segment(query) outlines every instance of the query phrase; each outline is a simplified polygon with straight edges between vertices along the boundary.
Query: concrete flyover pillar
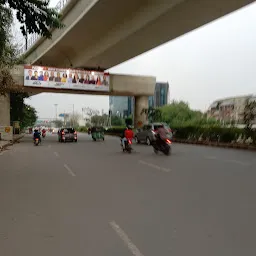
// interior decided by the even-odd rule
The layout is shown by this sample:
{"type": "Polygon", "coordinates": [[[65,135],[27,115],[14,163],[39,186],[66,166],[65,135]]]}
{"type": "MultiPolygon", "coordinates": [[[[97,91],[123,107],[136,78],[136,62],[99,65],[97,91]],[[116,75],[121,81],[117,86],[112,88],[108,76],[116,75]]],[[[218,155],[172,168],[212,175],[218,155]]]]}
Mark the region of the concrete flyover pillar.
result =
{"type": "Polygon", "coordinates": [[[0,95],[0,126],[10,126],[10,97],[8,93],[6,96],[4,96],[0,95]]]}
{"type": "Polygon", "coordinates": [[[147,116],[145,114],[141,114],[142,110],[144,109],[148,109],[148,96],[135,96],[134,115],[134,125],[136,128],[140,128],[141,126],[147,122],[147,116]]]}

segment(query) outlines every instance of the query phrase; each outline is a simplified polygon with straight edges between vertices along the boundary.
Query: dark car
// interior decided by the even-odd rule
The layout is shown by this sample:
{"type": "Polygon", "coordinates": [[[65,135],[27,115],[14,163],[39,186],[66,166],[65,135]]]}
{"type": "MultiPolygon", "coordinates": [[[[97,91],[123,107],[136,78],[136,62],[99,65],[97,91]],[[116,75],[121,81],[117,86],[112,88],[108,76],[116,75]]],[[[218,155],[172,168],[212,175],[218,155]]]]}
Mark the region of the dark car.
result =
{"type": "Polygon", "coordinates": [[[158,128],[160,125],[164,125],[164,127],[168,133],[171,138],[172,136],[172,132],[169,126],[165,123],[151,123],[153,124],[148,124],[144,125],[141,129],[138,129],[135,135],[135,141],[138,143],[142,142],[146,142],[147,145],[151,145],[151,144],[154,139],[154,133],[158,128]]]}
{"type": "Polygon", "coordinates": [[[58,138],[59,142],[64,142],[68,141],[77,142],[77,133],[74,128],[61,128],[58,132],[58,138]]]}

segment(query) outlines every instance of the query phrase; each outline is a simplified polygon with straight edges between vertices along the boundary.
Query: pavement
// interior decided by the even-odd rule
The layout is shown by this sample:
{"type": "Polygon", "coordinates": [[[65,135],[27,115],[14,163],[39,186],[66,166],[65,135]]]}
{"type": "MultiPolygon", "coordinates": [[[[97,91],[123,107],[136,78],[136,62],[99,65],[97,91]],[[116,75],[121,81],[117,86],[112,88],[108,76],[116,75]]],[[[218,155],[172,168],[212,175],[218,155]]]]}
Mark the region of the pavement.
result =
{"type": "Polygon", "coordinates": [[[173,144],[172,156],[155,155],[151,147],[143,145],[133,145],[135,152],[128,154],[121,152],[119,138],[106,136],[105,141],[94,142],[86,134],[79,134],[78,143],[57,143],[57,135],[48,134],[39,147],[33,145],[31,136],[26,135],[21,142],[0,153],[0,255],[7,256],[125,256],[205,256],[229,256],[256,255],[255,231],[256,227],[256,161],[254,152],[189,145],[173,144]]]}
{"type": "Polygon", "coordinates": [[[18,135],[13,135],[13,139],[12,141],[8,141],[0,140],[0,152],[3,150],[7,147],[20,140],[24,135],[25,134],[16,134],[18,135]]]}

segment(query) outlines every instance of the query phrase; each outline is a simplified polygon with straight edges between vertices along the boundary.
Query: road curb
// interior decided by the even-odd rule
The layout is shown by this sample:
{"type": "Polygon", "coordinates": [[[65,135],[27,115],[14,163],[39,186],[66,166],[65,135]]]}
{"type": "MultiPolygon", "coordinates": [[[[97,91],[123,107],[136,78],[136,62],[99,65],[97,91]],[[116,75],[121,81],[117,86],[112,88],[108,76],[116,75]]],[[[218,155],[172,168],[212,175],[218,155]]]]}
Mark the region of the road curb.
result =
{"type": "Polygon", "coordinates": [[[2,146],[0,146],[0,152],[4,150],[8,147],[11,146],[17,142],[25,136],[25,134],[22,134],[22,135],[18,137],[13,139],[12,141],[8,142],[2,146]]]}
{"type": "Polygon", "coordinates": [[[243,150],[256,151],[256,147],[254,146],[245,145],[241,144],[231,144],[223,143],[211,142],[189,141],[185,140],[173,139],[173,142],[183,144],[189,144],[201,146],[217,147],[222,148],[228,148],[232,149],[243,150]]]}
{"type": "MultiPolygon", "coordinates": [[[[251,146],[240,144],[235,144],[219,143],[213,142],[197,141],[193,141],[181,140],[173,138],[173,142],[181,144],[186,144],[202,146],[215,147],[221,148],[225,148],[241,150],[256,151],[256,147],[255,146],[251,146]]],[[[109,136],[114,136],[118,137],[120,135],[108,133],[104,133],[109,136]]]]}

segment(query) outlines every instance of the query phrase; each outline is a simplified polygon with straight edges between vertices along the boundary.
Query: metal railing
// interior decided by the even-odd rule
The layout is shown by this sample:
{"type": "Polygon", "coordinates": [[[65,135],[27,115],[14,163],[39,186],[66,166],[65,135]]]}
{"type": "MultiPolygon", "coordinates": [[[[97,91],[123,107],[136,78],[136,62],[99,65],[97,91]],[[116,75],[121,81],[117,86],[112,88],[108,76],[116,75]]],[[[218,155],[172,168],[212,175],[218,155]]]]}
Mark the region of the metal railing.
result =
{"type": "MultiPolygon", "coordinates": [[[[38,34],[31,34],[27,40],[27,43],[25,42],[22,47],[18,50],[18,53],[19,55],[23,54],[27,51],[35,44],[37,40],[39,40],[42,36],[38,34]]],[[[60,13],[66,6],[69,1],[70,3],[70,0],[60,0],[55,7],[56,11],[60,13]]]]}

